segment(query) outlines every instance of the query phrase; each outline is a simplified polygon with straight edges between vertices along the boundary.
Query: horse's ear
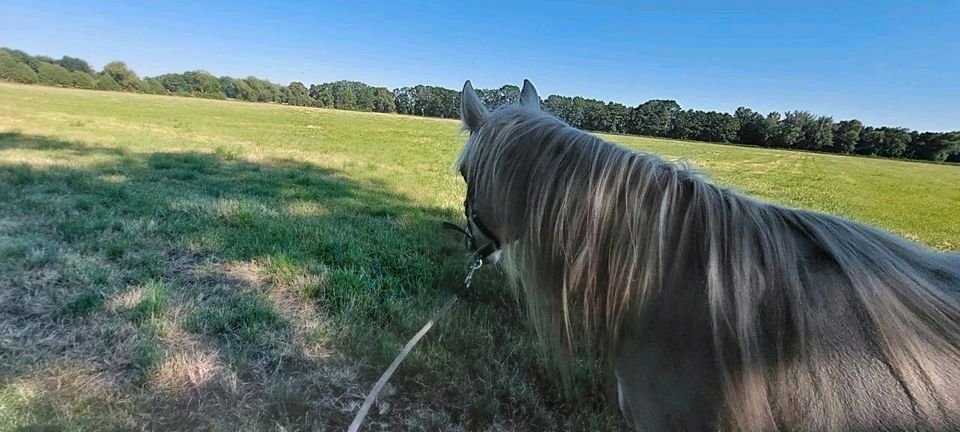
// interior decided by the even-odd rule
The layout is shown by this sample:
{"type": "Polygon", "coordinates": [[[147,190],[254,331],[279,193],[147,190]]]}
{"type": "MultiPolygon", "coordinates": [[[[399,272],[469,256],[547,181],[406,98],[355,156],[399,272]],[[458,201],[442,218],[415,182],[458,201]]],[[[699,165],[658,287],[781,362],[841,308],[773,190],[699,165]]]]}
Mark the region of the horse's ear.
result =
{"type": "Polygon", "coordinates": [[[520,105],[536,110],[540,110],[540,99],[536,90],[533,85],[529,80],[525,79],[520,96],[520,105]]]}
{"type": "Polygon", "coordinates": [[[472,131],[476,129],[482,123],[488,112],[474,90],[469,80],[465,82],[461,95],[460,110],[462,120],[466,128],[472,131]]]}

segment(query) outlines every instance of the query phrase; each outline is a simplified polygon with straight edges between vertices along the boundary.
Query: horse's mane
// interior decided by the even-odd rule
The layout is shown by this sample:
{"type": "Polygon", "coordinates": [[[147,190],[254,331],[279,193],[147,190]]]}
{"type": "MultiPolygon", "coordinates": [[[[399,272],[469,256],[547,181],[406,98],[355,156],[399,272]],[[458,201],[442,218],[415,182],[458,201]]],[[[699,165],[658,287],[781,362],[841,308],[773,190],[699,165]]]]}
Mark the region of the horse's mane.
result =
{"type": "MultiPolygon", "coordinates": [[[[739,411],[743,429],[772,424],[768,399],[773,363],[802,363],[828,347],[817,341],[832,301],[848,303],[873,346],[921,413],[935,416],[945,390],[937,365],[960,358],[959,255],[938,253],[880,230],[837,217],[760,202],[709,182],[685,165],[621,147],[569,126],[549,114],[510,105],[494,111],[472,133],[459,159],[461,171],[475,190],[476,200],[489,200],[496,210],[494,225],[513,227],[516,240],[505,245],[503,256],[506,272],[523,293],[532,321],[542,342],[563,352],[584,348],[600,354],[616,352],[627,320],[635,319],[654,305],[662,307],[680,296],[699,295],[709,315],[710,331],[725,391],[742,394],[725,409],[739,411]],[[823,272],[832,274],[830,287],[823,284],[823,272]]],[[[824,398],[831,398],[829,379],[812,367],[809,373],[824,398]]]]}

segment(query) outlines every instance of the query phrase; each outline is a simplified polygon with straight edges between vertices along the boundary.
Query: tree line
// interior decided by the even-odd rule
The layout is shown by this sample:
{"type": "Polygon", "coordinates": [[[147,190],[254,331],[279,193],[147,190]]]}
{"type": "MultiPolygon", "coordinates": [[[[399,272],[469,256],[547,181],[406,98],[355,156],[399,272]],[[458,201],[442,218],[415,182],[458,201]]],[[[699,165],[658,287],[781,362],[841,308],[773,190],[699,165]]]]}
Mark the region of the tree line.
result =
{"type": "MultiPolygon", "coordinates": [[[[837,121],[828,116],[818,116],[805,111],[772,112],[765,115],[742,106],[733,113],[684,109],[674,100],[650,100],[635,107],[577,96],[573,97],[551,95],[541,101],[543,108],[575,127],[586,130],[722,143],[736,143],[767,147],[936,161],[960,162],[960,132],[920,132],[898,127],[867,127],[856,119],[837,121]]],[[[57,60],[46,56],[33,56],[19,50],[0,48],[0,80],[22,83],[105,90],[236,100],[445,118],[459,118],[459,91],[435,86],[418,85],[391,90],[354,81],[340,81],[309,85],[296,81],[285,86],[251,76],[245,78],[217,77],[203,71],[192,71],[141,78],[123,62],[115,61],[96,71],[84,60],[67,56],[57,60]]],[[[519,100],[520,89],[512,84],[495,89],[478,89],[478,96],[491,108],[514,103],[519,100]]]]}

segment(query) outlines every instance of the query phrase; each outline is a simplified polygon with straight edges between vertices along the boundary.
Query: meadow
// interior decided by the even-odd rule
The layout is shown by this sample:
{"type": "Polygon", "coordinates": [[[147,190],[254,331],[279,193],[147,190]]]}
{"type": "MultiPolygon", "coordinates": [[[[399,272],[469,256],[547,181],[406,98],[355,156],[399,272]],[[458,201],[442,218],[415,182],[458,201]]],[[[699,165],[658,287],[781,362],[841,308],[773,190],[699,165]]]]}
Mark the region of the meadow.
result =
{"type": "MultiPolygon", "coordinates": [[[[507,430],[618,429],[621,422],[604,401],[607,396],[585,366],[576,387],[563,391],[531,337],[520,308],[496,268],[483,268],[470,291],[458,288],[467,263],[459,240],[438,229],[442,220],[461,221],[464,187],[452,164],[465,138],[457,121],[262,104],[0,84],[0,430],[119,430],[148,429],[277,430],[344,430],[372,383],[404,343],[450,294],[461,300],[403,364],[367,420],[368,430],[507,430]]],[[[960,250],[960,166],[832,155],[621,136],[603,136],[628,147],[690,162],[717,182],[761,199],[825,212],[872,224],[940,250],[960,250]]]]}

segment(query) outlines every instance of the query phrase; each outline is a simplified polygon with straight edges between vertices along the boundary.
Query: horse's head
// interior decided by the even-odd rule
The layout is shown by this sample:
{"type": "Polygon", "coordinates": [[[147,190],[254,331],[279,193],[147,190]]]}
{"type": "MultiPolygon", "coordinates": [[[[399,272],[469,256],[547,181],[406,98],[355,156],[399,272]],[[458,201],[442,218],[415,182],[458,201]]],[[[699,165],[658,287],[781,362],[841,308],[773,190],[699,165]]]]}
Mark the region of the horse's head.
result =
{"type": "MultiPolygon", "coordinates": [[[[522,197],[506,192],[510,188],[499,181],[497,163],[492,162],[491,156],[496,143],[497,134],[498,122],[489,120],[498,115],[489,112],[477,95],[469,80],[462,90],[460,110],[464,128],[471,134],[459,159],[459,170],[467,185],[467,194],[464,206],[468,232],[473,238],[473,247],[483,260],[495,262],[499,260],[502,247],[517,238],[517,231],[520,221],[515,217],[522,204],[517,201],[522,197]]],[[[520,107],[507,108],[514,110],[532,110],[539,111],[539,96],[531,83],[525,79],[520,98],[520,107]]]]}

